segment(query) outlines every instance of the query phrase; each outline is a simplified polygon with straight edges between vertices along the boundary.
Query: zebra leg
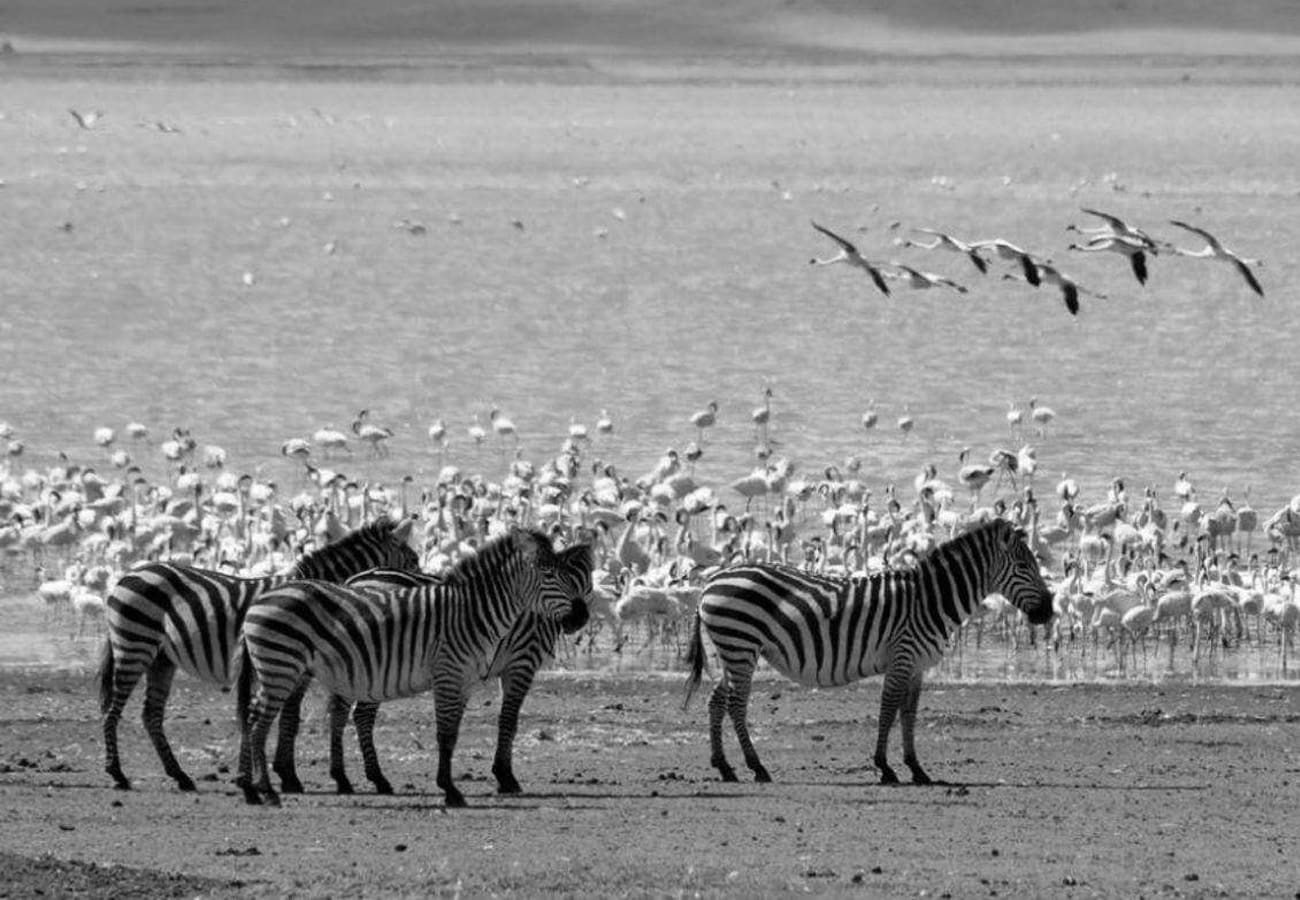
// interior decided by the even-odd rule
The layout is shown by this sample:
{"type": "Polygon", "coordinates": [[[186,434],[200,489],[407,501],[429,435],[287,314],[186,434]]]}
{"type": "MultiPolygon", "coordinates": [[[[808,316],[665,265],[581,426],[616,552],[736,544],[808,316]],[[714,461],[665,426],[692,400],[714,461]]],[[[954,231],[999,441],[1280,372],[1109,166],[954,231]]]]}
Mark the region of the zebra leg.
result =
{"type": "MultiPolygon", "coordinates": [[[[352,705],[344,698],[338,695],[331,695],[329,702],[329,774],[336,784],[336,793],[341,794],[353,794],[353,788],[346,774],[343,749],[343,735],[349,715],[352,711],[352,705]]],[[[360,728],[358,734],[360,738],[360,728]]]]}
{"type": "Polygon", "coordinates": [[[111,642],[106,641],[101,667],[100,678],[101,705],[103,709],[102,729],[105,755],[105,771],[113,779],[118,790],[131,790],[131,784],[121,767],[118,745],[118,728],[123,710],[143,671],[142,667],[136,665],[124,666],[116,658],[111,642]]]}
{"type": "Polygon", "coordinates": [[[310,683],[310,678],[305,680],[287,697],[280,712],[277,745],[272,769],[280,781],[282,794],[302,794],[305,788],[296,773],[296,738],[299,732],[301,723],[301,708],[303,700],[310,683]]]}
{"type": "Polygon", "coordinates": [[[708,705],[710,721],[711,764],[718,770],[724,782],[734,782],[739,781],[734,769],[726,760],[723,744],[722,734],[727,705],[731,689],[725,674],[711,694],[708,705]]]}
{"type": "Polygon", "coordinates": [[[519,794],[523,789],[513,773],[512,762],[513,743],[517,733],[520,709],[534,678],[536,669],[531,660],[523,660],[524,664],[509,668],[501,677],[502,700],[500,713],[498,717],[498,736],[492,772],[498,782],[498,794],[519,794]]]}
{"type": "Polygon", "coordinates": [[[899,709],[906,701],[910,690],[911,674],[900,667],[893,667],[887,672],[882,689],[878,727],[877,744],[873,761],[881,773],[881,785],[892,785],[900,783],[897,775],[887,762],[889,736],[899,709]]]}
{"type": "Polygon", "coordinates": [[[181,791],[196,791],[196,786],[192,779],[185,773],[176,759],[163,730],[164,713],[176,667],[165,655],[157,656],[147,673],[146,690],[142,718],[146,730],[167,775],[173,778],[181,791]]]}
{"type": "Polygon", "coordinates": [[[901,725],[904,761],[911,771],[913,784],[928,785],[933,782],[920,765],[915,752],[914,733],[918,704],[922,686],[923,671],[918,670],[912,676],[908,684],[901,711],[901,725]]]}
{"type": "Polygon", "coordinates": [[[772,782],[770,775],[760,761],[747,729],[747,711],[753,668],[752,663],[742,671],[732,671],[728,673],[731,689],[726,705],[727,711],[731,717],[746,764],[754,774],[756,782],[763,783],[772,782]]]}
{"type": "Polygon", "coordinates": [[[444,791],[446,808],[461,808],[466,806],[465,798],[452,781],[452,759],[467,698],[458,681],[455,687],[450,689],[435,687],[436,726],[439,755],[436,785],[444,791]]]}
{"type": "Polygon", "coordinates": [[[248,719],[244,725],[247,747],[241,751],[241,768],[246,754],[248,762],[248,781],[242,785],[246,802],[253,805],[280,806],[280,801],[271,784],[266,757],[266,744],[272,724],[283,701],[276,702],[262,689],[252,703],[248,719]]]}
{"type": "Polygon", "coordinates": [[[382,772],[373,739],[374,725],[379,706],[378,702],[358,702],[353,709],[352,715],[362,753],[366,777],[374,786],[377,794],[390,795],[394,793],[393,788],[382,772]]]}

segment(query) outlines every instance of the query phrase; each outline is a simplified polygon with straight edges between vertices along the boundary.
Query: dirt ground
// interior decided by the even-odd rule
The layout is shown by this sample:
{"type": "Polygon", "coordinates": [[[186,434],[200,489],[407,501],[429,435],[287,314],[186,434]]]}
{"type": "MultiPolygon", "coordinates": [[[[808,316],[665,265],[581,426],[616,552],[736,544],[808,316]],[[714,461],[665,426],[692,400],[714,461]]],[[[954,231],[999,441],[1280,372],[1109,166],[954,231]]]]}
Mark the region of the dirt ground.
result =
{"type": "MultiPolygon", "coordinates": [[[[168,729],[200,791],[182,795],[165,779],[138,723],[136,699],[123,726],[124,765],[137,789],[117,792],[103,773],[97,711],[89,678],[80,675],[8,674],[0,682],[4,714],[0,750],[0,861],[6,873],[0,896],[391,896],[440,894],[749,896],[811,891],[882,896],[1300,896],[1295,822],[1300,798],[1300,707],[1294,687],[1228,687],[1148,684],[1055,686],[934,684],[923,695],[917,749],[939,786],[882,788],[868,762],[879,694],[875,681],[836,691],[812,691],[772,679],[759,681],[751,707],[758,748],[776,783],[723,784],[709,767],[705,708],[701,697],[681,710],[683,675],[554,673],[541,679],[526,704],[515,762],[525,794],[500,798],[489,772],[497,701],[493,689],[477,693],[460,738],[455,771],[470,808],[448,811],[432,781],[436,765],[433,710],[427,698],[390,704],[382,710],[376,738],[397,795],[336,795],[327,776],[321,702],[314,702],[298,757],[308,792],[274,808],[247,807],[230,782],[237,741],[229,696],[186,681],[173,695],[168,729]]],[[[351,733],[348,759],[360,791],[364,784],[351,733]]]]}

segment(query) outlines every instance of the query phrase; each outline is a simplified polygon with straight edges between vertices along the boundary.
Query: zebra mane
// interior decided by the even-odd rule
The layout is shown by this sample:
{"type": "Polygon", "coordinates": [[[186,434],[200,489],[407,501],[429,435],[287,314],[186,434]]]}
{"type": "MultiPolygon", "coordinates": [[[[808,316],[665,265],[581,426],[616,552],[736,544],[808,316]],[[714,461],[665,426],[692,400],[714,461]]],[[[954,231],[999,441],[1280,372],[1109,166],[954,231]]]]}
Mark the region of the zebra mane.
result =
{"type": "Polygon", "coordinates": [[[957,536],[934,547],[919,558],[918,563],[922,564],[932,561],[940,556],[947,555],[961,551],[983,539],[987,536],[992,535],[1005,542],[1017,528],[1009,522],[999,517],[989,521],[980,523],[957,536]]]}
{"type": "Polygon", "coordinates": [[[292,570],[296,575],[309,565],[311,561],[318,559],[323,555],[344,554],[356,547],[375,539],[384,540],[390,539],[400,523],[390,518],[383,517],[355,529],[336,541],[303,554],[294,565],[292,570]]]}
{"type": "Polygon", "coordinates": [[[487,542],[476,552],[456,562],[444,574],[444,585],[458,585],[476,583],[491,573],[500,569],[512,557],[518,554],[530,558],[531,564],[539,568],[551,568],[557,564],[558,558],[546,533],[537,529],[515,528],[487,542]]]}

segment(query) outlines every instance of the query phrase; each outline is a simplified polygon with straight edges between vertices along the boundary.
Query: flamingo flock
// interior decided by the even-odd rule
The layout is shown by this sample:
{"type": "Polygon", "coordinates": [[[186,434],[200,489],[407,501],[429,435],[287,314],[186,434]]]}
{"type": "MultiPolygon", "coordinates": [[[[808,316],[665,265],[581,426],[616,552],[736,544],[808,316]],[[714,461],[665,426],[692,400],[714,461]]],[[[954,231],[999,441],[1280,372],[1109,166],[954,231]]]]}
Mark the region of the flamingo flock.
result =
{"type": "MultiPolygon", "coordinates": [[[[1200,238],[1205,246],[1198,250],[1187,249],[1168,241],[1160,241],[1116,215],[1084,206],[1081,211],[1102,221],[1102,225],[1087,227],[1070,224],[1065,229],[1079,234],[1083,242],[1067,244],[1066,251],[1081,253],[1112,253],[1126,258],[1139,285],[1146,285],[1149,277],[1148,258],[1161,254],[1218,261],[1233,266],[1252,292],[1263,298],[1264,291],[1253,268],[1262,264],[1259,260],[1246,258],[1229,249],[1210,231],[1176,219],[1168,223],[1200,238]]],[[[1047,285],[1058,288],[1069,315],[1078,315],[1083,295],[1106,300],[1107,294],[1084,287],[1047,256],[1026,250],[1003,238],[965,240],[930,227],[914,227],[910,231],[932,237],[927,241],[901,237],[893,239],[894,246],[928,251],[941,250],[964,254],[980,275],[988,274],[990,257],[1013,264],[1013,271],[1004,272],[1001,278],[1020,281],[1036,288],[1047,285]]],[[[812,258],[812,265],[846,264],[866,273],[880,292],[890,296],[889,281],[897,281],[912,289],[948,288],[960,294],[968,293],[969,287],[945,275],[925,272],[897,260],[871,260],[857,245],[814,220],[811,227],[835,242],[840,249],[836,255],[824,259],[812,258]]]]}
{"type": "MultiPolygon", "coordinates": [[[[1266,515],[1253,510],[1247,494],[1201,493],[1188,472],[1134,493],[1117,477],[1100,497],[1087,498],[1071,477],[1042,484],[1039,447],[971,449],[925,465],[913,478],[864,473],[860,458],[808,471],[778,452],[779,399],[768,384],[758,405],[739,414],[758,439],[755,468],[722,484],[702,483],[694,474],[710,429],[724,427],[727,412],[716,401],[681,420],[683,451],[671,446],[651,464],[624,469],[609,458],[613,419],[603,410],[593,435],[574,418],[563,441],[538,460],[525,459],[515,426],[496,408],[487,416],[500,442],[515,441],[502,475],[445,464],[424,484],[413,474],[383,485],[357,474],[396,434],[372,442],[362,435],[370,413],[355,417],[359,453],[343,441],[288,437],[278,453],[300,472],[294,485],[258,476],[265,459],[236,460],[178,427],[156,445],[147,443],[148,429],[128,429],[136,458],[151,448],[160,466],[141,458],[102,476],[91,461],[22,468],[22,453],[8,455],[0,468],[0,553],[5,570],[30,573],[31,597],[75,638],[97,633],[105,596],[120,575],[143,560],[163,559],[250,575],[280,571],[301,554],[379,516],[418,516],[418,547],[426,570],[440,571],[515,524],[548,529],[558,542],[588,540],[598,554],[590,630],[576,639],[589,652],[603,641],[617,654],[677,645],[692,614],[702,574],[717,566],[743,561],[774,561],[841,576],[909,566],[938,544],[991,517],[1005,517],[1025,529],[1058,598],[1056,619],[1047,633],[1031,627],[993,597],[967,631],[1050,653],[1093,655],[1125,667],[1166,641],[1172,667],[1175,647],[1185,646],[1194,664],[1235,647],[1269,648],[1289,668],[1300,611],[1295,594],[1300,533],[1300,495],[1266,515]]],[[[1046,440],[1056,414],[1035,397],[1005,413],[1010,432],[1046,440]]],[[[103,427],[90,435],[93,461],[114,447],[103,427]]],[[[429,425],[429,440],[444,453],[449,426],[441,419],[429,425]]],[[[879,422],[874,402],[861,421],[869,431],[879,422]]],[[[896,423],[905,440],[912,422],[907,414],[896,423]]]]}

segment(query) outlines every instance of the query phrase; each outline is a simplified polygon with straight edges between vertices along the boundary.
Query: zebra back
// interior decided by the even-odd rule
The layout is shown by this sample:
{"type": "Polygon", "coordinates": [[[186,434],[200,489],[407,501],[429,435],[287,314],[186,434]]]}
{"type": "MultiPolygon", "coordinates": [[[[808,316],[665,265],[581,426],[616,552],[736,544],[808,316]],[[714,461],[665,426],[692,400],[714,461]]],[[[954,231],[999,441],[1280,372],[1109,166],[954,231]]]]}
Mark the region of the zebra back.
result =
{"type": "Polygon", "coordinates": [[[398,522],[388,518],[382,518],[347,533],[337,541],[300,557],[286,574],[288,578],[339,582],[366,570],[380,568],[419,571],[418,555],[409,542],[414,522],[410,517],[398,522]]]}

